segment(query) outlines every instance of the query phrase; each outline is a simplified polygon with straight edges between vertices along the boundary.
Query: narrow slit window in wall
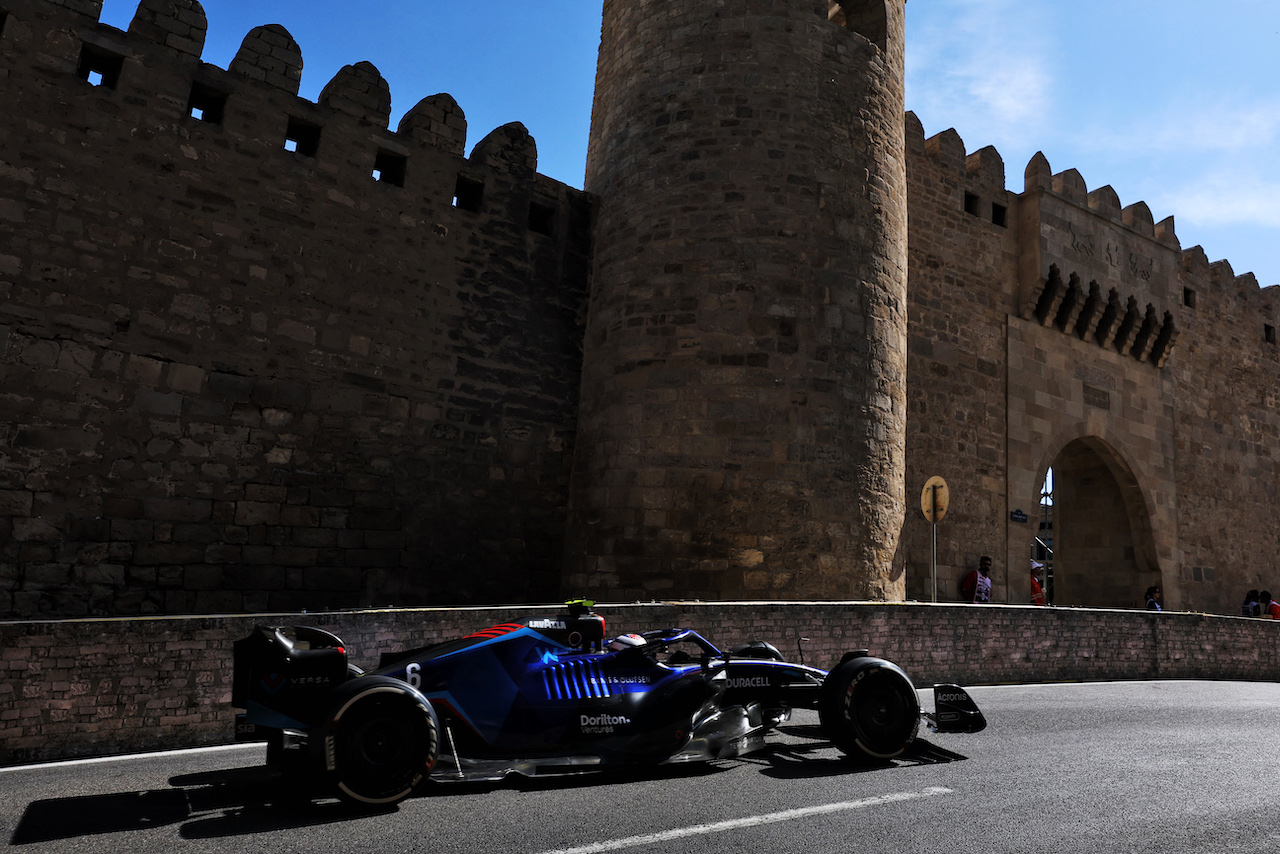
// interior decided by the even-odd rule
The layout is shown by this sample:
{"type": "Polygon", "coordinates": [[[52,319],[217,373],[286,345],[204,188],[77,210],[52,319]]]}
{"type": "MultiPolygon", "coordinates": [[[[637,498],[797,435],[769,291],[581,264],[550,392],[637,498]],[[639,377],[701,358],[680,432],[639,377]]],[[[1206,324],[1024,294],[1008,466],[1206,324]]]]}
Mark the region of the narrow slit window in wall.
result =
{"type": "Polygon", "coordinates": [[[531,203],[529,214],[529,230],[544,235],[551,235],[553,232],[556,210],[553,204],[535,201],[531,203]]]}
{"type": "Polygon", "coordinates": [[[224,93],[200,83],[194,83],[192,89],[188,106],[188,115],[192,118],[205,122],[219,125],[223,123],[225,108],[228,96],[224,93]]]}
{"type": "Polygon", "coordinates": [[[5,27],[9,13],[1,8],[0,11],[0,38],[3,38],[5,27]]]}
{"type": "Polygon", "coordinates": [[[407,165],[407,157],[396,153],[380,149],[376,157],[373,175],[374,179],[380,183],[386,183],[399,187],[404,187],[407,165]]]}
{"type": "Polygon", "coordinates": [[[1266,343],[1275,345],[1276,341],[1276,331],[1274,326],[1269,324],[1264,324],[1264,339],[1266,343]]]}
{"type": "Polygon", "coordinates": [[[979,198],[976,194],[965,192],[964,197],[964,209],[966,213],[976,216],[980,215],[980,202],[979,198]]]}
{"type": "Polygon", "coordinates": [[[77,67],[77,76],[96,87],[115,89],[118,85],[123,67],[123,57],[93,45],[85,43],[82,48],[77,67]]]}
{"type": "Polygon", "coordinates": [[[321,127],[290,116],[287,127],[284,148],[301,156],[314,157],[318,150],[321,127]]]}
{"type": "Polygon", "coordinates": [[[999,227],[1007,228],[1007,206],[996,203],[992,203],[992,214],[991,219],[992,223],[999,227]]]}
{"type": "Polygon", "coordinates": [[[462,175],[458,175],[453,202],[455,207],[472,212],[479,212],[483,197],[483,182],[462,175]]]}
{"type": "Polygon", "coordinates": [[[1189,308],[1196,308],[1196,292],[1190,288],[1183,288],[1183,305],[1189,308]]]}

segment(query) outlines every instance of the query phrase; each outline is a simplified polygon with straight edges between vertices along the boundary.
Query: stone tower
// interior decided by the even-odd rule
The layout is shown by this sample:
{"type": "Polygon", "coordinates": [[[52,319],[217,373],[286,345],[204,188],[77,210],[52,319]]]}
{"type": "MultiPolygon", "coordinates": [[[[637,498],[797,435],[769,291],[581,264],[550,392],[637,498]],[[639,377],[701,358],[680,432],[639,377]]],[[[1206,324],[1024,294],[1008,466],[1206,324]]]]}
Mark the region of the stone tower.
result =
{"type": "Polygon", "coordinates": [[[711,598],[898,598],[906,588],[893,560],[903,516],[907,216],[903,92],[904,0],[606,0],[585,188],[600,198],[568,537],[566,592],[649,599],[677,589],[685,596],[711,598]]]}

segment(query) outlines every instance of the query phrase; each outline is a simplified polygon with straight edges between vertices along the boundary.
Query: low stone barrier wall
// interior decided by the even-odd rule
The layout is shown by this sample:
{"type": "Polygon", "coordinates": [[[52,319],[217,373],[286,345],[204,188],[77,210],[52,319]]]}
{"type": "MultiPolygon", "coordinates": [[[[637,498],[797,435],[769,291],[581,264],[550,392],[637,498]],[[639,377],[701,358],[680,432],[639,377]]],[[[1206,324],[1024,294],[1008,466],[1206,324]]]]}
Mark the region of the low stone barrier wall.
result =
{"type": "MultiPolygon", "coordinates": [[[[1189,613],[907,603],[676,603],[597,605],[611,633],[680,626],[692,626],[722,648],[757,638],[770,641],[794,659],[802,637],[806,663],[829,668],[845,650],[864,648],[900,664],[922,688],[943,681],[965,684],[1130,679],[1222,679],[1280,681],[1280,622],[1189,613]]],[[[232,644],[259,624],[302,624],[324,628],[342,637],[355,664],[372,668],[384,652],[446,640],[491,625],[531,615],[555,615],[561,606],[507,608],[386,610],[332,613],[0,623],[0,765],[230,742],[234,710],[230,707],[232,644]]]]}

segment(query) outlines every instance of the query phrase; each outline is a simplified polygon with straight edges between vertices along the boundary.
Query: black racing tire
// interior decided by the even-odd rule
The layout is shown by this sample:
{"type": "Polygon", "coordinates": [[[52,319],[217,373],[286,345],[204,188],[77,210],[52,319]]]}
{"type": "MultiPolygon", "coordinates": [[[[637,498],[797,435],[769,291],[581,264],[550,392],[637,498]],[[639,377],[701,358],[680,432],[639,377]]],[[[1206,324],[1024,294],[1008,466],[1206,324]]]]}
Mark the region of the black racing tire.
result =
{"type": "Polygon", "coordinates": [[[341,686],[335,691],[333,704],[311,743],[323,771],[342,799],[366,805],[391,805],[411,795],[423,782],[434,767],[438,753],[438,721],[430,703],[416,690],[404,682],[387,677],[362,676],[341,686]]]}
{"type": "Polygon", "coordinates": [[[822,687],[819,700],[819,716],[825,734],[845,754],[856,759],[883,760],[901,755],[913,741],[919,728],[920,712],[919,698],[912,682],[902,669],[886,660],[866,657],[855,657],[844,661],[829,673],[822,687]]]}

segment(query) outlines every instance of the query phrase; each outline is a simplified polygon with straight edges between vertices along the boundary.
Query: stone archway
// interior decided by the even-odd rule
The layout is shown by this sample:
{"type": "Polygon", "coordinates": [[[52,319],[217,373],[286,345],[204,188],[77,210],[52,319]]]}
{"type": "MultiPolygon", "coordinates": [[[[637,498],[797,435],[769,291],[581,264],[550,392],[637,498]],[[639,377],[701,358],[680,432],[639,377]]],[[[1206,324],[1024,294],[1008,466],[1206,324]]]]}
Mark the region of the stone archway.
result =
{"type": "Polygon", "coordinates": [[[1111,445],[1092,435],[1069,442],[1059,451],[1052,464],[1054,476],[1053,528],[1054,538],[1054,604],[1070,606],[1143,608],[1145,591],[1149,586],[1162,584],[1153,540],[1151,518],[1135,474],[1111,445]]]}

